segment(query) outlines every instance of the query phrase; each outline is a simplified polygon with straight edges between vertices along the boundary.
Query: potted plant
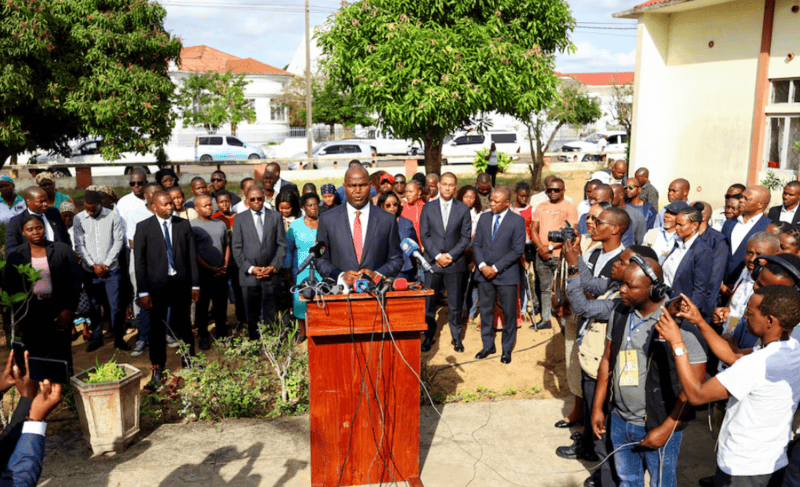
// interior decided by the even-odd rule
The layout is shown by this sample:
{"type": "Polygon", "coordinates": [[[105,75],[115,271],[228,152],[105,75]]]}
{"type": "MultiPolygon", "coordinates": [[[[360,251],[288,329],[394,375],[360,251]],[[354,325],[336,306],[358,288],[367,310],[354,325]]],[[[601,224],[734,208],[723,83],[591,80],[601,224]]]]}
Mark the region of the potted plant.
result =
{"type": "Polygon", "coordinates": [[[141,370],[128,364],[117,364],[113,358],[104,364],[100,364],[72,377],[70,382],[76,392],[76,400],[79,417],[84,437],[90,445],[95,455],[111,451],[122,452],[135,438],[139,432],[140,418],[140,390],[141,370]]]}

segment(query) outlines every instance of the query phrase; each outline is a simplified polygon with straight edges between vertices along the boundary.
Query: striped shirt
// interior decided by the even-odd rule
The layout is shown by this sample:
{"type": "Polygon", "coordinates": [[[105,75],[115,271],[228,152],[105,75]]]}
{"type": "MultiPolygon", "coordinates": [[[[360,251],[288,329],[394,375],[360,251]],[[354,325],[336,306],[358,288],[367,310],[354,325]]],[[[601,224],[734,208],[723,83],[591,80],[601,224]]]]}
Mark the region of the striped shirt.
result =
{"type": "Polygon", "coordinates": [[[118,266],[118,257],[123,245],[125,236],[119,215],[115,212],[103,207],[98,217],[92,217],[85,210],[75,216],[73,225],[75,241],[75,249],[82,261],[82,265],[84,269],[91,272],[93,265],[106,265],[111,271],[118,266]]]}

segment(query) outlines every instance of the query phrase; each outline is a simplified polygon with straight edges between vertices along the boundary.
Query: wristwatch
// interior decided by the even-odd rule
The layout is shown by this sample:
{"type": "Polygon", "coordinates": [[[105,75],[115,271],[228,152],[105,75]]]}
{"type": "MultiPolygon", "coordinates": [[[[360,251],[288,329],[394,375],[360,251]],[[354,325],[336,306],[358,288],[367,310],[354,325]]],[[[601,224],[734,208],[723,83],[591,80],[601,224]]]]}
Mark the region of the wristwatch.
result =
{"type": "Polygon", "coordinates": [[[579,268],[576,264],[575,266],[571,266],[567,267],[567,272],[568,276],[569,276],[580,273],[579,272],[579,268]]]}
{"type": "Polygon", "coordinates": [[[674,355],[677,357],[682,356],[686,354],[686,349],[680,346],[676,348],[674,348],[674,355]]]}

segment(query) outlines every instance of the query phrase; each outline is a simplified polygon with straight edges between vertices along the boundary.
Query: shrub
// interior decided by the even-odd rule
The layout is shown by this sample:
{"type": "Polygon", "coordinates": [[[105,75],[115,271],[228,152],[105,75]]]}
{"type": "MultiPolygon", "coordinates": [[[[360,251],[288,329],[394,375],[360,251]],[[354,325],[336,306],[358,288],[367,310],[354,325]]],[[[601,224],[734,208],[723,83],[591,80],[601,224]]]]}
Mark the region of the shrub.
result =
{"type": "MultiPolygon", "coordinates": [[[[488,166],[488,162],[485,158],[488,153],[489,149],[482,149],[476,153],[475,158],[472,163],[478,173],[485,172],[488,166]]],[[[498,159],[498,167],[501,172],[505,170],[513,161],[513,160],[508,154],[497,151],[498,159]]]]}

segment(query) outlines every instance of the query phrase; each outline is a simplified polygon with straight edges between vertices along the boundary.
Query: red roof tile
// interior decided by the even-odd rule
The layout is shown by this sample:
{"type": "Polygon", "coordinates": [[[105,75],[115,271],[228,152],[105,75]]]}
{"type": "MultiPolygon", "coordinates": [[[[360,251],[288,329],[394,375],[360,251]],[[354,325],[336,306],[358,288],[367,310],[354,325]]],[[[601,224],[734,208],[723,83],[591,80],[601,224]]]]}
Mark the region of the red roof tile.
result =
{"type": "Polygon", "coordinates": [[[612,85],[615,81],[619,84],[625,84],[633,81],[634,77],[634,72],[607,72],[603,73],[569,73],[564,75],[570,77],[578,81],[587,86],[601,86],[612,85]]]}
{"type": "Polygon", "coordinates": [[[670,0],[648,0],[647,2],[640,4],[633,8],[639,8],[643,7],[660,3],[664,3],[670,0]]]}
{"type": "Polygon", "coordinates": [[[251,58],[242,59],[238,57],[203,45],[182,48],[178,64],[181,70],[192,72],[205,72],[209,71],[221,73],[228,72],[254,74],[269,74],[293,76],[291,73],[274,67],[251,58]]]}

